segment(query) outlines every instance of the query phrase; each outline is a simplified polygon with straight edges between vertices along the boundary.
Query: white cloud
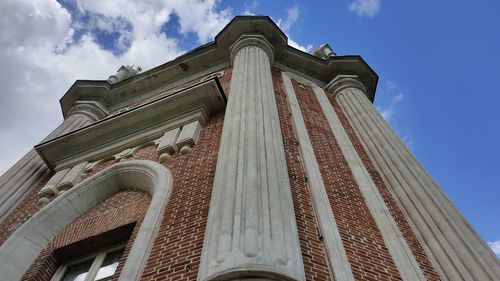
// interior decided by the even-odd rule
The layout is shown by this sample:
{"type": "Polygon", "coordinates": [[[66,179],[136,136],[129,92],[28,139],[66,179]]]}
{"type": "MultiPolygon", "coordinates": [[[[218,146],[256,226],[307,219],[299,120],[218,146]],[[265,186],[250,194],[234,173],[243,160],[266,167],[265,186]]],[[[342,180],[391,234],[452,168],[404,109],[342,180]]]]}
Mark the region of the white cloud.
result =
{"type": "Polygon", "coordinates": [[[301,45],[293,40],[287,33],[288,40],[288,44],[291,46],[304,52],[310,52],[313,48],[313,46],[309,44],[305,46],[301,45]]]}
{"type": "Polygon", "coordinates": [[[382,106],[377,106],[380,113],[387,122],[391,122],[393,117],[397,110],[397,107],[405,100],[405,96],[400,92],[396,84],[391,81],[385,83],[385,88],[383,92],[387,99],[388,95],[390,98],[389,102],[382,106]]]}
{"type": "Polygon", "coordinates": [[[300,13],[299,9],[297,5],[287,9],[287,18],[283,22],[280,20],[279,19],[278,26],[285,32],[289,32],[292,26],[294,25],[298,18],[300,13]]]}
{"type": "Polygon", "coordinates": [[[488,242],[489,247],[492,249],[496,256],[500,258],[500,240],[495,240],[497,241],[488,242]]]}
{"type": "Polygon", "coordinates": [[[297,5],[287,9],[287,18],[283,21],[280,17],[276,20],[274,20],[278,26],[279,27],[285,32],[285,34],[288,38],[288,45],[305,52],[310,52],[313,48],[313,46],[309,44],[307,45],[302,45],[293,40],[289,34],[292,27],[298,19],[299,15],[300,15],[300,11],[297,5]]]}
{"type": "Polygon", "coordinates": [[[399,104],[404,101],[405,98],[403,94],[397,94],[392,97],[392,98],[390,102],[387,106],[383,107],[380,107],[379,110],[384,119],[389,122],[392,121],[392,117],[393,117],[399,104]]]}
{"type": "Polygon", "coordinates": [[[385,87],[379,91],[377,102],[382,103],[377,105],[377,109],[382,116],[391,126],[400,137],[408,148],[412,150],[414,149],[414,142],[412,137],[410,133],[405,129],[399,127],[397,122],[397,118],[399,111],[399,106],[405,102],[406,98],[400,89],[397,84],[391,81],[384,82],[385,87]]]}
{"type": "Polygon", "coordinates": [[[254,1],[246,2],[244,3],[245,11],[244,10],[243,15],[255,15],[255,14],[254,10],[258,7],[259,3],[257,0],[252,0],[254,1]]]}
{"type": "Polygon", "coordinates": [[[215,0],[203,1],[199,0],[177,1],[130,1],[122,0],[112,1],[90,0],[75,2],[75,11],[68,10],[54,0],[2,0],[0,4],[0,10],[4,12],[0,20],[0,61],[2,68],[0,75],[0,152],[2,156],[0,163],[0,175],[59,124],[62,120],[58,101],[76,79],[92,79],[105,80],[123,64],[137,64],[147,69],[168,61],[185,52],[180,46],[177,38],[168,38],[161,30],[174,13],[178,16],[180,33],[185,34],[194,32],[199,42],[206,42],[212,39],[231,18],[230,10],[216,10],[220,2],[215,0]],[[115,50],[104,49],[96,38],[96,30],[103,32],[118,32],[120,36],[114,46],[115,50]],[[76,42],[72,36],[78,32],[83,33],[76,42]]]}
{"type": "Polygon", "coordinates": [[[380,11],[381,5],[381,1],[379,0],[355,0],[355,1],[351,3],[350,7],[349,7],[351,11],[355,12],[358,16],[365,16],[372,17],[380,11]]]}

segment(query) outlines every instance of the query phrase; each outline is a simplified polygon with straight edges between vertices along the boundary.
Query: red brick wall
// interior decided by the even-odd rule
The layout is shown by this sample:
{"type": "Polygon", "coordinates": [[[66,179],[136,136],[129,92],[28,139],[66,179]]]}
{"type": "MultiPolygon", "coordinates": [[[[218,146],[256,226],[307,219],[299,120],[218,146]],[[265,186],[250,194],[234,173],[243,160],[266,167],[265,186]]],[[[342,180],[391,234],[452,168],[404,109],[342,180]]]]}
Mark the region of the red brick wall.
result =
{"type": "Polygon", "coordinates": [[[394,262],[385,244],[381,234],[368,208],[360,190],[344,157],[333,133],[310,86],[303,86],[292,79],[293,85],[314,151],[329,199],[346,253],[356,280],[400,280],[401,278],[394,262]]]}
{"type": "Polygon", "coordinates": [[[272,73],[282,133],[290,183],[300,245],[304,266],[306,280],[333,280],[326,258],[323,244],[320,237],[308,184],[306,178],[292,121],[281,77],[281,71],[274,69],[272,73]]]}
{"type": "MultiPolygon", "coordinates": [[[[159,234],[154,243],[152,252],[148,261],[141,280],[196,280],[199,266],[210,202],[224,117],[224,113],[222,112],[209,119],[206,125],[202,128],[198,142],[190,153],[185,155],[176,154],[163,164],[171,171],[174,178],[174,182],[172,194],[166,208],[165,214],[161,224],[159,234]]],[[[157,158],[154,146],[149,146],[138,152],[133,158],[157,158]]],[[[221,77],[220,81],[224,91],[228,96],[231,73],[231,68],[225,70],[225,74],[221,77]]]]}
{"type": "Polygon", "coordinates": [[[381,195],[390,212],[397,224],[399,229],[403,235],[424,274],[428,280],[440,280],[438,273],[436,271],[430,262],[421,244],[404,216],[404,215],[379,174],[357,136],[348,119],[335,99],[330,94],[329,96],[330,103],[333,105],[335,111],[348,135],[356,150],[368,171],[372,179],[378,188],[381,195]]]}
{"type": "Polygon", "coordinates": [[[23,200],[4,220],[0,222],[0,246],[9,238],[12,233],[26,221],[35,213],[41,208],[38,205],[38,192],[48,181],[52,177],[53,173],[51,173],[37,182],[34,186],[29,192],[27,196],[23,200]]]}

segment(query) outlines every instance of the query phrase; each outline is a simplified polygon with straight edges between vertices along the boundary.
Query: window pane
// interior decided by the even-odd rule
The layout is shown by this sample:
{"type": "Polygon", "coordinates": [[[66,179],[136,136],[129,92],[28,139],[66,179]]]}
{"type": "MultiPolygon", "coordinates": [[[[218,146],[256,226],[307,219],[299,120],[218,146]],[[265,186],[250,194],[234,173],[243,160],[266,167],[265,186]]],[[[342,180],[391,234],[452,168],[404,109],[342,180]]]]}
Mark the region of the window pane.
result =
{"type": "Polygon", "coordinates": [[[94,280],[103,280],[107,278],[112,276],[115,272],[119,262],[120,258],[121,257],[123,253],[123,249],[121,249],[116,251],[108,253],[105,258],[94,280]]]}
{"type": "Polygon", "coordinates": [[[69,266],[66,271],[63,278],[62,277],[62,281],[83,281],[87,275],[91,265],[92,265],[93,259],[91,259],[86,261],[69,266]]]}

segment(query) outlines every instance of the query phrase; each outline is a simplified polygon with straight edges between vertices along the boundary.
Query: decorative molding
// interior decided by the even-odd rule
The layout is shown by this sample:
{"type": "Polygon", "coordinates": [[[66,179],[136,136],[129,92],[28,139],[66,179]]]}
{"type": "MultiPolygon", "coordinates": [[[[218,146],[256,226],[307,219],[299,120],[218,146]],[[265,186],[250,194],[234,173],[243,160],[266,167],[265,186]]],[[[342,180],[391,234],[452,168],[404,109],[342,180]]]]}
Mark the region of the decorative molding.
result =
{"type": "Polygon", "coordinates": [[[312,144],[309,137],[299,104],[290,79],[292,77],[300,82],[309,84],[308,82],[289,73],[282,72],[282,77],[286,94],[298,140],[304,167],[311,193],[315,212],[322,237],[329,265],[336,280],[351,281],[355,280],[343,244],[329,200],[326,191],[317,160],[315,156],[312,144]]]}
{"type": "Polygon", "coordinates": [[[180,128],[176,128],[165,132],[165,134],[159,139],[159,143],[156,151],[159,156],[159,161],[162,162],[171,157],[178,149],[177,144],[176,144],[181,130],[180,128]]]}
{"type": "Polygon", "coordinates": [[[190,152],[197,141],[198,140],[201,128],[199,121],[195,121],[190,123],[183,126],[179,136],[178,137],[176,141],[176,146],[181,148],[179,150],[181,154],[186,154],[190,152]]]}
{"type": "Polygon", "coordinates": [[[205,75],[228,65],[232,60],[228,49],[242,34],[262,34],[274,49],[274,58],[273,62],[278,63],[308,74],[326,83],[338,74],[347,73],[358,75],[368,91],[370,100],[374,99],[378,76],[360,56],[334,56],[324,60],[302,51],[296,49],[287,45],[287,37],[269,17],[261,16],[237,16],[215,37],[215,42],[206,44],[171,61],[115,84],[111,84],[106,81],[100,81],[80,80],[76,81],[60,101],[64,117],[77,100],[98,100],[109,109],[126,106],[138,98],[142,99],[158,89],[168,87],[182,81],[196,79],[196,75],[204,72],[205,75]]]}
{"type": "Polygon", "coordinates": [[[200,79],[200,82],[206,81],[210,79],[216,78],[220,79],[225,73],[225,71],[223,70],[221,71],[219,71],[208,75],[200,79]]]}
{"type": "Polygon", "coordinates": [[[69,167],[81,162],[99,159],[158,138],[166,131],[194,121],[198,121],[203,124],[210,115],[221,110],[225,107],[225,97],[219,84],[214,80],[209,80],[152,101],[115,116],[111,116],[84,128],[38,145],[34,147],[50,168],[58,167],[62,168],[69,167]]]}
{"type": "Polygon", "coordinates": [[[10,236],[0,248],[0,271],[2,275],[2,280],[14,281],[20,279],[39,254],[55,236],[74,220],[106,198],[124,188],[130,188],[142,190],[150,194],[152,199],[119,278],[120,281],[135,281],[140,279],[144,267],[147,261],[152,245],[157,234],[162,217],[171,192],[173,181],[170,172],[163,166],[155,162],[143,160],[134,160],[116,164],[83,181],[73,188],[59,196],[36,213],[10,236]]]}
{"type": "Polygon", "coordinates": [[[232,45],[239,51],[233,52],[234,60],[229,99],[225,117],[209,213],[198,278],[201,281],[245,279],[260,280],[291,280],[300,281],[305,279],[288,177],[270,66],[270,59],[264,43],[255,43],[260,36],[254,36],[250,39],[243,36],[244,43],[232,45]]]}
{"type": "Polygon", "coordinates": [[[56,188],[58,190],[58,194],[72,187],[78,183],[79,182],[85,166],[87,165],[87,162],[83,162],[74,166],[68,171],[57,185],[56,188]]]}
{"type": "Polygon", "coordinates": [[[46,198],[57,195],[58,191],[56,187],[67,173],[68,173],[70,169],[69,168],[58,171],[54,174],[45,185],[38,193],[39,197],[43,198],[45,197],[46,198]]]}

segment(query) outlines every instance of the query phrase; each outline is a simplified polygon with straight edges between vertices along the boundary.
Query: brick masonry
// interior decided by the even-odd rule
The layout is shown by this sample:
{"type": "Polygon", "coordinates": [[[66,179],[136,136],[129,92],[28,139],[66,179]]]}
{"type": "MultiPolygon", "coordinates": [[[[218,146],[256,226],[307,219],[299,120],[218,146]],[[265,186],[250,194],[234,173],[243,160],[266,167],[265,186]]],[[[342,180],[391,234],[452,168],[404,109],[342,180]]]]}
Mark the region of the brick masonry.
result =
{"type": "MultiPolygon", "coordinates": [[[[198,142],[190,153],[185,155],[176,154],[163,164],[173,173],[174,181],[172,193],[161,224],[159,234],[155,240],[152,251],[141,279],[150,281],[163,280],[196,280],[199,266],[205,232],[217,160],[219,146],[223,125],[224,115],[221,111],[219,115],[213,116],[201,130],[198,142]]],[[[157,158],[154,145],[137,152],[134,158],[157,158]]],[[[232,69],[228,68],[220,79],[224,92],[228,95],[231,73],[232,69]]]]}
{"type": "Polygon", "coordinates": [[[54,173],[51,173],[39,180],[29,192],[25,198],[21,202],[4,220],[0,222],[0,246],[8,239],[11,234],[34,214],[40,209],[38,202],[38,192],[48,181],[52,177],[54,173]]]}
{"type": "Polygon", "coordinates": [[[293,85],[313,148],[330,202],[349,262],[356,280],[401,280],[400,275],[377,226],[368,208],[360,190],[345,159],[325,117],[311,87],[299,84],[296,80],[292,80],[293,85]]]}
{"type": "Polygon", "coordinates": [[[424,274],[427,280],[440,280],[439,276],[429,260],[422,246],[397,203],[385,184],[360,141],[346,116],[336,100],[330,95],[328,95],[330,102],[333,106],[334,109],[349,137],[366,168],[379,191],[392,216],[396,222],[399,228],[424,274]]]}
{"type": "Polygon", "coordinates": [[[306,178],[293,125],[286,96],[284,92],[284,86],[281,77],[281,71],[274,68],[272,73],[281,129],[282,133],[290,183],[295,215],[303,260],[306,280],[333,280],[330,270],[327,264],[326,257],[323,244],[319,233],[309,188],[306,178]]]}

